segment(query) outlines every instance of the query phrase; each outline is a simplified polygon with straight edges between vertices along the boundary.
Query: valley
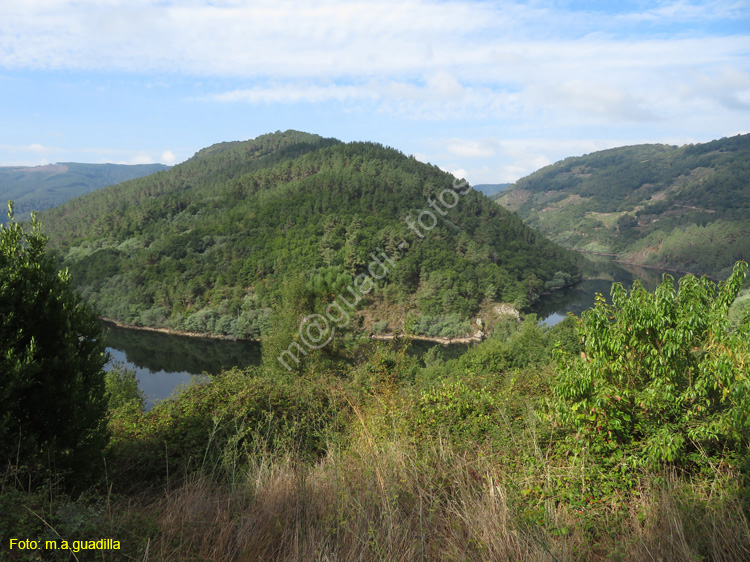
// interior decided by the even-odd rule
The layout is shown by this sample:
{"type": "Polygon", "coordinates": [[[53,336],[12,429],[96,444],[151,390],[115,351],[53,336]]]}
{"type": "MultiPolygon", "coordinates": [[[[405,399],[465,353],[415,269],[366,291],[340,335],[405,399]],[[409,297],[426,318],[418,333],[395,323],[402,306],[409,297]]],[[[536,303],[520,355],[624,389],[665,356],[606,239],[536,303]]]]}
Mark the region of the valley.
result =
{"type": "MultiPolygon", "coordinates": [[[[667,225],[678,225],[663,239],[725,223],[688,224],[697,217],[718,216],[743,233],[742,192],[733,204],[709,195],[727,191],[714,172],[685,172],[692,159],[674,177],[673,147],[628,147],[554,165],[499,192],[502,201],[557,232],[559,245],[457,177],[385,146],[289,131],[210,146],[169,170],[99,189],[44,212],[29,225],[10,220],[0,228],[0,368],[4,383],[0,440],[8,468],[0,496],[0,527],[17,536],[43,536],[48,528],[73,541],[84,531],[118,541],[108,560],[195,560],[302,559],[378,560],[617,559],[710,559],[719,550],[733,560],[747,559],[746,466],[749,435],[750,294],[743,292],[748,266],[740,259],[726,276],[729,256],[744,255],[743,238],[694,238],[692,261],[675,252],[652,260],[626,250],[624,234],[635,247],[667,225]],[[632,163],[635,155],[660,161],[662,184],[632,163]],[[721,280],[674,273],[704,267],[721,280]],[[18,504],[46,519],[19,516],[18,504]],[[710,185],[701,192],[686,175],[710,185]],[[439,345],[421,340],[469,342],[439,345]],[[704,243],[714,262],[697,250],[704,243]],[[674,547],[691,557],[674,558],[674,547]],[[664,533],[681,538],[665,544],[664,533]]],[[[732,145],[699,154],[726,164],[732,145]]],[[[38,548],[46,560],[68,560],[68,551],[38,548]]]]}

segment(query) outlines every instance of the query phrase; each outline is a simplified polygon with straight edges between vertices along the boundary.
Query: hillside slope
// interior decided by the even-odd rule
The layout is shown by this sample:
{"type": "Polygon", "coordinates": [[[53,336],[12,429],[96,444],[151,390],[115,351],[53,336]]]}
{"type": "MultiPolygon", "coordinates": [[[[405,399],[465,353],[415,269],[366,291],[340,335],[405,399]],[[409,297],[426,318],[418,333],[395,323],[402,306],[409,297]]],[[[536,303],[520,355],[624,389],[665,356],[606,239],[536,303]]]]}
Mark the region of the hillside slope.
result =
{"type": "Polygon", "coordinates": [[[98,306],[102,315],[130,324],[225,334],[238,337],[257,336],[267,324],[269,309],[276,303],[284,281],[302,273],[322,303],[330,302],[360,275],[381,276],[382,269],[372,269],[374,257],[395,262],[360,305],[404,312],[411,310],[422,317],[464,326],[483,301],[507,301],[523,307],[544,291],[563,285],[576,275],[576,256],[527,228],[519,218],[473,190],[453,191],[454,177],[395,150],[371,143],[346,143],[304,133],[289,131],[265,135],[249,141],[215,144],[172,169],[91,193],[45,213],[41,220],[83,296],[98,306]],[[449,207],[429,207],[441,195],[449,207]]]}
{"type": "Polygon", "coordinates": [[[168,169],[168,167],[161,164],[128,165],[110,164],[89,164],[65,162],[45,166],[27,167],[20,166],[12,167],[0,167],[0,201],[14,200],[17,217],[22,220],[28,218],[30,212],[42,210],[59,205],[71,199],[100,188],[168,169]]]}
{"type": "Polygon", "coordinates": [[[568,248],[592,252],[615,254],[628,261],[726,277],[736,260],[750,258],[750,134],[705,143],[680,147],[664,145],[637,145],[606,150],[579,157],[568,158],[525,177],[496,198],[505,208],[518,212],[525,222],[568,248]]]}

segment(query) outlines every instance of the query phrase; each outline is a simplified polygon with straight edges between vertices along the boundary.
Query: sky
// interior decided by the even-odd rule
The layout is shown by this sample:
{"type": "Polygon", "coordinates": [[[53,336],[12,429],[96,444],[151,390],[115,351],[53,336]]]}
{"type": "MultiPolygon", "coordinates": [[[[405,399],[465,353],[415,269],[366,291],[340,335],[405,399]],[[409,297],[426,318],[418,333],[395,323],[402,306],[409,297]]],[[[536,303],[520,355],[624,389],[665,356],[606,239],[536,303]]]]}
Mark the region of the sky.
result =
{"type": "Polygon", "coordinates": [[[679,1],[573,1],[313,0],[292,2],[281,0],[7,0],[0,2],[0,165],[38,165],[57,162],[180,163],[202,148],[218,142],[249,139],[272,131],[294,129],[350,141],[375,141],[439,166],[475,184],[511,182],[557,160],[611,147],[643,143],[687,144],[750,132],[750,0],[679,1]]]}

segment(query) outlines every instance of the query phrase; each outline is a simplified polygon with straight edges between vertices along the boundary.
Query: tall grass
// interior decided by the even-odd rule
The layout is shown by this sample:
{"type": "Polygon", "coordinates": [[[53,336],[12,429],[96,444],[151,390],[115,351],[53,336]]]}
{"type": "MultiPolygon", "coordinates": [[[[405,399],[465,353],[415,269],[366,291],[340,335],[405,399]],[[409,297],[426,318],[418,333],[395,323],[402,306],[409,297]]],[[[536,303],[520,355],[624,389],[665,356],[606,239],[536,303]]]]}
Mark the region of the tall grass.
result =
{"type": "MultiPolygon", "coordinates": [[[[395,434],[386,439],[363,429],[344,449],[332,442],[327,455],[315,464],[302,463],[292,455],[256,450],[246,458],[232,479],[218,480],[202,470],[139,509],[156,517],[147,550],[130,553],[133,558],[156,562],[185,560],[222,561],[467,561],[653,560],[694,562],[698,560],[733,561],[750,560],[750,526],[740,498],[732,494],[732,477],[717,472],[713,487],[700,488],[676,475],[645,476],[623,511],[617,514],[605,508],[583,513],[555,500],[530,501],[521,490],[534,483],[517,481],[518,476],[504,474],[491,450],[458,451],[443,439],[418,443],[395,434]]],[[[539,472],[537,484],[542,484],[545,476],[539,472]]]]}
{"type": "Polygon", "coordinates": [[[57,488],[23,490],[15,470],[0,481],[0,536],[9,537],[113,538],[122,542],[120,551],[84,552],[5,553],[0,544],[0,560],[181,562],[310,561],[678,561],[750,561],[750,522],[738,475],[724,466],[713,466],[713,474],[641,473],[629,489],[617,489],[617,495],[575,497],[575,490],[592,490],[583,467],[561,452],[534,410],[533,389],[544,381],[519,377],[487,394],[468,381],[464,386],[438,383],[427,395],[390,376],[400,369],[384,359],[354,382],[328,379],[280,381],[231,372],[211,383],[189,389],[175,402],[163,404],[145,415],[127,408],[111,419],[114,435],[104,483],[87,497],[68,498],[57,488]]]}

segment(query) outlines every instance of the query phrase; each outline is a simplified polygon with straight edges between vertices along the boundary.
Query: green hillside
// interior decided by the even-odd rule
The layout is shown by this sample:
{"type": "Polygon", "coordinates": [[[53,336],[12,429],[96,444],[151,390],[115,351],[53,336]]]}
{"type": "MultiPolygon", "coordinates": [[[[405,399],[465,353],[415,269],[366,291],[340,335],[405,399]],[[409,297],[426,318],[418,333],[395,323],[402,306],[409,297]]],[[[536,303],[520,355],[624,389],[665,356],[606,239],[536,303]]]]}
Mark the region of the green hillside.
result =
{"type": "Polygon", "coordinates": [[[128,165],[108,164],[87,164],[66,162],[50,165],[31,167],[0,167],[0,200],[4,202],[8,200],[14,200],[17,219],[27,219],[31,211],[39,211],[59,205],[71,199],[100,188],[168,169],[168,167],[161,164],[128,165]]]}
{"type": "Polygon", "coordinates": [[[259,335],[268,324],[269,311],[277,302],[283,282],[302,274],[320,307],[332,301],[352,283],[361,285],[364,275],[384,276],[358,306],[376,311],[367,315],[365,328],[388,332],[400,329],[409,310],[422,331],[454,336],[470,330],[468,322],[483,302],[504,301],[524,307],[544,292],[568,283],[576,274],[576,255],[548,241],[485,196],[467,188],[464,196],[453,190],[454,177],[391,148],[371,143],[347,143],[289,130],[262,136],[250,141],[222,143],[199,151],[193,158],[169,170],[93,192],[45,213],[40,220],[85,299],[99,307],[101,315],[131,324],[246,337],[259,335]],[[451,208],[428,206],[441,195],[451,208]],[[385,263],[387,276],[374,264],[374,257],[385,263]]]}
{"type": "Polygon", "coordinates": [[[518,213],[527,223],[566,247],[584,251],[614,254],[629,261],[725,277],[735,262],[750,257],[750,135],[741,135],[701,144],[681,146],[645,145],[622,147],[570,158],[546,167],[522,179],[497,197],[499,204],[518,213]]]}

